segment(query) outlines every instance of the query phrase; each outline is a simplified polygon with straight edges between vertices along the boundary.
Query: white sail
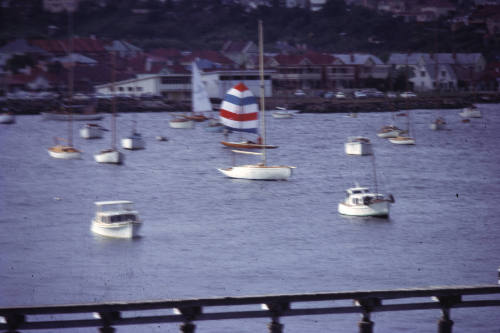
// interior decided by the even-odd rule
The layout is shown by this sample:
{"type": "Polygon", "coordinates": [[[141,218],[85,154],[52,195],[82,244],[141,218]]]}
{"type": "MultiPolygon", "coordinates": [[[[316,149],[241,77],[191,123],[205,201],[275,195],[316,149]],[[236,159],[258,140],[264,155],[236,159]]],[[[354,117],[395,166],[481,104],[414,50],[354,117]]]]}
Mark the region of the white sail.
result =
{"type": "Polygon", "coordinates": [[[192,62],[192,111],[197,112],[205,112],[212,111],[212,107],[208,95],[207,91],[201,79],[201,75],[196,62],[192,62]]]}

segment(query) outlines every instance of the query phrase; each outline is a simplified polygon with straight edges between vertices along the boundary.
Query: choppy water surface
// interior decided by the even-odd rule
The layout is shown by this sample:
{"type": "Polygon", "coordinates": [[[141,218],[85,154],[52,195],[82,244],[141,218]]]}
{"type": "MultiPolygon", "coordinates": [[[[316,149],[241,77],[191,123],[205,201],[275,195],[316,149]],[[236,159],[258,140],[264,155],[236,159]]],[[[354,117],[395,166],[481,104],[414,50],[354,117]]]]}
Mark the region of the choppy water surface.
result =
{"type": "MultiPolygon", "coordinates": [[[[169,113],[122,114],[118,119],[119,137],[128,135],[133,119],[147,140],[145,151],[125,151],[125,164],[121,166],[95,164],[92,154],[110,145],[109,133],[100,140],[82,140],[77,133],[82,123],[74,123],[75,145],[84,151],[83,159],[64,161],[50,158],[45,149],[52,145],[54,136],[66,136],[67,122],[42,121],[41,116],[18,116],[16,124],[0,126],[0,220],[2,231],[0,235],[0,306],[55,304],[176,298],[346,291],[451,285],[496,284],[500,253],[499,228],[500,198],[500,105],[480,105],[484,118],[462,123],[457,110],[412,110],[410,120],[416,146],[397,146],[374,135],[380,127],[391,122],[391,113],[370,113],[351,118],[343,114],[299,114],[293,119],[268,119],[268,142],[279,145],[278,149],[268,151],[268,162],[297,166],[290,181],[268,182],[232,180],[221,175],[215,168],[232,165],[231,152],[219,144],[222,134],[206,132],[200,123],[194,130],[176,130],[168,127],[169,113]],[[343,150],[343,142],[352,134],[370,137],[374,145],[379,191],[392,193],[396,199],[389,219],[347,218],[337,214],[337,203],[344,198],[344,190],[356,182],[373,187],[372,158],[347,156],[343,150]],[[95,200],[133,200],[144,221],[141,238],[132,240],[105,239],[89,231],[95,200]],[[446,118],[449,131],[431,131],[428,124],[438,115],[446,118]],[[167,142],[155,141],[157,134],[169,137],[167,142]]],[[[373,314],[377,331],[435,332],[439,311],[373,314]]],[[[286,332],[335,331],[356,332],[359,316],[331,316],[284,319],[286,332]]],[[[497,332],[500,324],[499,308],[452,311],[455,332],[497,332]]],[[[265,331],[267,319],[244,323],[237,321],[196,324],[202,332],[244,332],[265,331]]],[[[142,328],[147,331],[178,331],[176,324],[142,328]]],[[[252,161],[255,156],[237,156],[237,164],[252,161]]],[[[100,124],[109,127],[109,114],[100,124]]],[[[402,127],[405,117],[395,117],[402,127]]]]}

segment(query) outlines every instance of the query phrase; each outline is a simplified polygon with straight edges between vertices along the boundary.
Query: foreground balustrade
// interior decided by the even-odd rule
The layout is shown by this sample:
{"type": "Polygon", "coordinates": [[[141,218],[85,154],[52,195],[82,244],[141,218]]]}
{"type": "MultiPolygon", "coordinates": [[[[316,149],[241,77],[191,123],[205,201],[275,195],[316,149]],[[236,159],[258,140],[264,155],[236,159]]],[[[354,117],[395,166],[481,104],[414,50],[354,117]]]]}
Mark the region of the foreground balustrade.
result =
{"type": "Polygon", "coordinates": [[[280,323],[280,317],[357,313],[362,316],[358,324],[360,333],[372,333],[375,326],[369,315],[374,312],[409,311],[414,310],[441,310],[441,316],[438,323],[438,333],[451,333],[453,324],[450,314],[452,308],[472,308],[500,306],[500,286],[495,285],[487,286],[440,287],[390,290],[303,294],[233,297],[175,300],[90,304],[54,306],[0,308],[0,316],[5,319],[0,325],[0,331],[15,332],[26,330],[68,328],[97,327],[101,333],[115,333],[115,327],[126,325],[147,325],[165,323],[180,323],[180,332],[185,333],[194,333],[196,327],[194,323],[200,321],[269,318],[268,333],[284,333],[284,325],[280,323]],[[231,307],[239,306],[239,310],[231,307]]]}

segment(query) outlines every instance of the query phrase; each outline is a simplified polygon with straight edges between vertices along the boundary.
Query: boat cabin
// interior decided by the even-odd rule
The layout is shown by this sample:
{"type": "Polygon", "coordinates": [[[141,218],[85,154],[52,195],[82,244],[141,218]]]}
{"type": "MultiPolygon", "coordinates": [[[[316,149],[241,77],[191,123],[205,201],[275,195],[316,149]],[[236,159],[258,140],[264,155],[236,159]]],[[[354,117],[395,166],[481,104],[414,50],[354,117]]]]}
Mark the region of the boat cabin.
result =
{"type": "Polygon", "coordinates": [[[373,201],[377,199],[383,199],[383,196],[379,194],[371,193],[369,189],[365,187],[355,187],[353,188],[349,188],[346,192],[346,196],[345,203],[351,205],[369,205],[373,201]]]}
{"type": "Polygon", "coordinates": [[[97,207],[96,216],[96,222],[107,223],[139,222],[138,213],[133,206],[133,202],[129,201],[102,201],[100,202],[95,202],[97,207]]]}

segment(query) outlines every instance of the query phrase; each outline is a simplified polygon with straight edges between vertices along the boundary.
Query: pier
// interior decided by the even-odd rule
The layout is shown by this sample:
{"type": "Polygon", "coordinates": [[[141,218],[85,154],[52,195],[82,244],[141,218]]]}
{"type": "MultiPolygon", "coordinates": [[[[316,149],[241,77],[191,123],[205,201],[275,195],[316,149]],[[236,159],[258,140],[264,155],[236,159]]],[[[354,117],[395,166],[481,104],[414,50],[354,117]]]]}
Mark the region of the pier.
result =
{"type": "Polygon", "coordinates": [[[0,325],[0,331],[10,333],[43,329],[53,329],[94,327],[103,333],[111,333],[117,331],[116,327],[127,325],[178,324],[181,333],[195,333],[197,321],[234,320],[268,318],[267,331],[271,333],[285,333],[285,327],[280,321],[281,317],[320,315],[360,314],[360,320],[356,323],[359,333],[373,333],[375,324],[370,315],[375,312],[393,312],[397,311],[436,310],[437,333],[451,333],[453,326],[451,310],[458,308],[500,307],[500,285],[485,285],[483,286],[459,286],[367,291],[253,296],[130,302],[122,302],[68,305],[9,307],[0,308],[0,316],[5,319],[0,325]]]}

